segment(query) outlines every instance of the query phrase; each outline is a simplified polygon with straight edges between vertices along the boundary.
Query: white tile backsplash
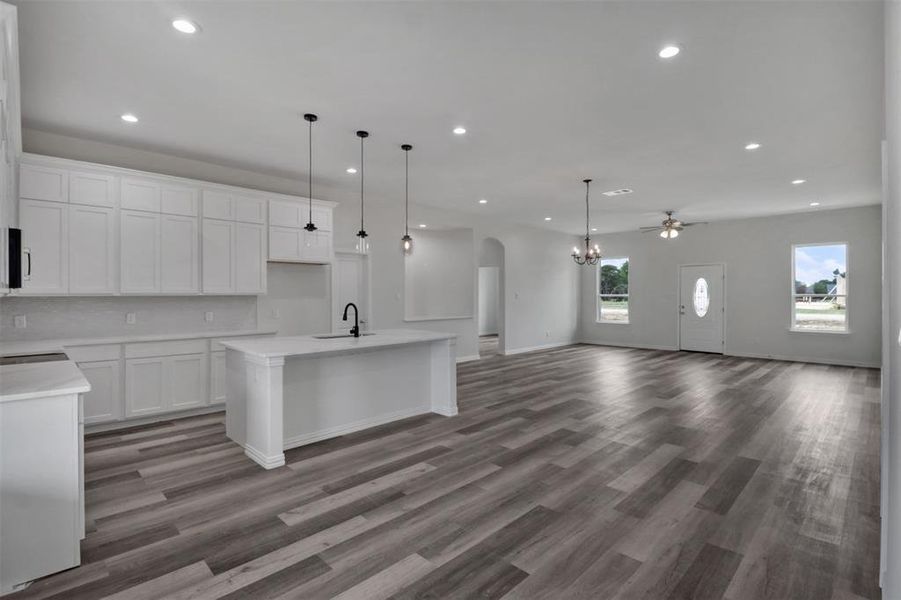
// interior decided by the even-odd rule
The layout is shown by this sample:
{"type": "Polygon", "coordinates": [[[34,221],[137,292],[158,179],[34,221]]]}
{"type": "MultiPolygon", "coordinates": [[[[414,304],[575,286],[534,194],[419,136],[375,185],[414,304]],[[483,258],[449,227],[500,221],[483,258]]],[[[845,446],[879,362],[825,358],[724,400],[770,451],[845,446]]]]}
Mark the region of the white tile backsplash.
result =
{"type": "Polygon", "coordinates": [[[49,339],[126,336],[132,334],[138,335],[255,329],[257,325],[257,296],[198,296],[194,297],[0,297],[0,341],[10,342],[49,339]],[[16,317],[26,317],[27,328],[15,328],[16,317]],[[204,318],[209,311],[215,315],[211,322],[204,318]],[[134,323],[129,325],[127,316],[134,313],[134,323]]]}

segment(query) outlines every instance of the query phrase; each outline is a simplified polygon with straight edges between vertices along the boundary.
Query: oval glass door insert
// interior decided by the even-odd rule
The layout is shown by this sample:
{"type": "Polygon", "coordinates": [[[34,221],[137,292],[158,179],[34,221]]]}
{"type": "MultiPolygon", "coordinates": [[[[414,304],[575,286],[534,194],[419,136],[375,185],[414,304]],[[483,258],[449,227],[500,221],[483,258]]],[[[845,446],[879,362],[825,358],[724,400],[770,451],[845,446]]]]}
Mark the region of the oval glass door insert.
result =
{"type": "Polygon", "coordinates": [[[707,314],[709,306],[709,294],[707,281],[703,277],[697,279],[694,286],[693,295],[693,307],[695,312],[698,317],[702,318],[707,314]]]}

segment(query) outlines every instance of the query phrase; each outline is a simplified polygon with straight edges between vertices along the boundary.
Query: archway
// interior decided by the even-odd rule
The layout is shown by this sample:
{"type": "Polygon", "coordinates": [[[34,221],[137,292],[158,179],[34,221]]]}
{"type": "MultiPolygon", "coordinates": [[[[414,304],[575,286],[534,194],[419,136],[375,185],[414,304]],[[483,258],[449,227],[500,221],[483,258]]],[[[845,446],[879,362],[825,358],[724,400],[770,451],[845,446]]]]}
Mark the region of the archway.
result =
{"type": "Polygon", "coordinates": [[[484,238],[481,243],[478,266],[478,314],[477,323],[479,339],[479,349],[480,359],[505,353],[505,250],[503,244],[495,238],[484,238]]]}

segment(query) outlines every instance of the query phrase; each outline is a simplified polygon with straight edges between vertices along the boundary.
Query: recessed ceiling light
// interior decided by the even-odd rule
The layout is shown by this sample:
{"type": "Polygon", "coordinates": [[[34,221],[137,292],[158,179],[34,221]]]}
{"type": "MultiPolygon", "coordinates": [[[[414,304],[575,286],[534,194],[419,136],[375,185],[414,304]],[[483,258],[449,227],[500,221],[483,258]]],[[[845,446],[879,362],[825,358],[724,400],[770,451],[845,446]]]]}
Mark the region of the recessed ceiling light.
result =
{"type": "Polygon", "coordinates": [[[479,202],[481,204],[486,204],[488,203],[487,199],[480,199],[479,202]]]}
{"type": "Polygon", "coordinates": [[[810,205],[811,207],[815,207],[820,205],[820,202],[811,202],[810,205]]]}
{"type": "Polygon", "coordinates": [[[669,45],[664,47],[658,52],[658,56],[665,59],[671,58],[676,56],[680,51],[679,46],[669,45]]]}
{"type": "Polygon", "coordinates": [[[751,151],[759,149],[762,145],[756,142],[750,142],[752,143],[748,143],[745,147],[746,150],[750,150],[751,151]]]}
{"type": "Polygon", "coordinates": [[[457,135],[462,135],[466,133],[466,129],[462,126],[458,126],[453,129],[453,133],[457,135]]]}
{"type": "Polygon", "coordinates": [[[189,20],[185,19],[176,19],[171,22],[173,27],[180,32],[187,34],[192,34],[198,32],[198,26],[194,23],[189,20]]]}
{"type": "Polygon", "coordinates": [[[140,120],[135,115],[130,113],[128,113],[121,115],[121,119],[126,122],[131,123],[136,123],[140,120]]]}
{"type": "Polygon", "coordinates": [[[425,224],[419,224],[419,228],[425,228],[428,226],[425,224]]]}
{"type": "Polygon", "coordinates": [[[794,185],[799,185],[804,183],[807,181],[804,179],[797,179],[790,182],[794,185]]]}
{"type": "Polygon", "coordinates": [[[547,221],[551,221],[552,219],[552,217],[545,217],[544,220],[547,221]]]}
{"type": "Polygon", "coordinates": [[[597,230],[597,228],[591,228],[592,233],[593,232],[596,232],[597,230]]]}
{"type": "Polygon", "coordinates": [[[353,174],[357,173],[357,169],[353,167],[348,167],[345,171],[349,174],[353,174]]]}

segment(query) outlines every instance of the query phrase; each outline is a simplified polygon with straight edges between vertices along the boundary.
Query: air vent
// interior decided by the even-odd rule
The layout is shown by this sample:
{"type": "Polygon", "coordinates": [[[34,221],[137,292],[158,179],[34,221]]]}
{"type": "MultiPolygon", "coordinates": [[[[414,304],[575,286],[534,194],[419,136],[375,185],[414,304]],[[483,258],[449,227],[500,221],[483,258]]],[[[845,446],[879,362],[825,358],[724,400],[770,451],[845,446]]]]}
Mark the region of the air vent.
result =
{"type": "Polygon", "coordinates": [[[604,192],[603,191],[603,195],[608,196],[617,196],[622,195],[629,194],[633,193],[633,190],[626,188],[622,189],[612,190],[604,192]]]}

